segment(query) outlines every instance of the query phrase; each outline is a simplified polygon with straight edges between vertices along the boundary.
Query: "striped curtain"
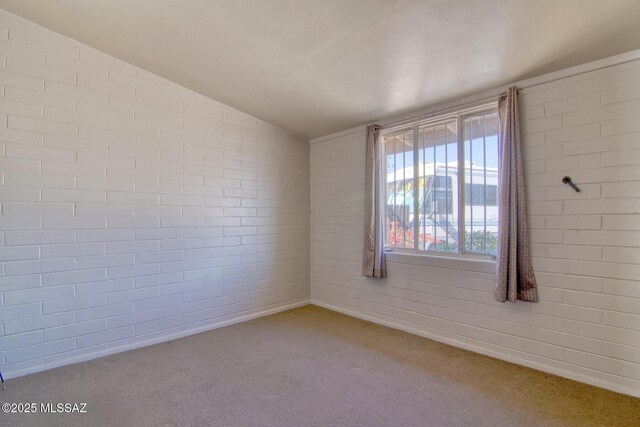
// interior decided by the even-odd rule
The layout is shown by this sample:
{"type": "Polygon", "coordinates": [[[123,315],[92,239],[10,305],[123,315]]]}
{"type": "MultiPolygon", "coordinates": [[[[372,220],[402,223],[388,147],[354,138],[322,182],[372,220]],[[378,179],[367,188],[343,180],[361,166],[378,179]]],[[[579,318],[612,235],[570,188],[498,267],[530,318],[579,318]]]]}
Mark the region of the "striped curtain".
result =
{"type": "Polygon", "coordinates": [[[517,87],[511,87],[499,99],[499,118],[500,122],[499,145],[499,215],[497,269],[497,279],[494,295],[495,299],[500,302],[521,300],[534,302],[538,300],[536,280],[531,264],[526,213],[524,172],[522,159],[517,94],[517,87]]]}
{"type": "Polygon", "coordinates": [[[382,162],[383,150],[380,136],[382,127],[378,125],[369,125],[367,129],[365,179],[364,234],[362,272],[362,276],[381,278],[386,277],[386,264],[384,250],[383,228],[384,214],[383,204],[381,198],[381,190],[384,184],[382,162]]]}

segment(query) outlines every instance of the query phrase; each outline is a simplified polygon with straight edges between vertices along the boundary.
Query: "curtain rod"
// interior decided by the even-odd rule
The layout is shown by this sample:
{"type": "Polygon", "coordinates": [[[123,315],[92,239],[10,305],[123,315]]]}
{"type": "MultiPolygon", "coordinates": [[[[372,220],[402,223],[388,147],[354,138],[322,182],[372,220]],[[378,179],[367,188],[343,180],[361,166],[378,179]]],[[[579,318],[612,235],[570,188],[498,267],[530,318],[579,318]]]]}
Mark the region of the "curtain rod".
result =
{"type": "Polygon", "coordinates": [[[485,98],[470,102],[462,102],[457,105],[442,109],[435,108],[432,112],[422,114],[385,124],[386,123],[381,124],[383,130],[387,130],[392,129],[406,125],[426,121],[437,116],[445,116],[450,113],[459,112],[467,113],[482,109],[486,106],[487,108],[492,104],[497,104],[499,93],[498,95],[485,98]]]}

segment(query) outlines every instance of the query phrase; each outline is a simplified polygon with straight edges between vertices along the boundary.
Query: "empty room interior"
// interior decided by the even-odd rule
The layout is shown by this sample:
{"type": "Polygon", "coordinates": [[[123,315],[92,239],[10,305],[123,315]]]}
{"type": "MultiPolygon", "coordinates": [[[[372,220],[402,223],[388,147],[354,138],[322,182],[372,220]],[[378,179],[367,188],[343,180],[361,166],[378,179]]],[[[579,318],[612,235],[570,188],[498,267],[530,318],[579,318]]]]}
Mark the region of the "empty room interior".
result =
{"type": "Polygon", "coordinates": [[[640,2],[636,0],[235,0],[0,0],[0,426],[640,426],[640,2]]]}

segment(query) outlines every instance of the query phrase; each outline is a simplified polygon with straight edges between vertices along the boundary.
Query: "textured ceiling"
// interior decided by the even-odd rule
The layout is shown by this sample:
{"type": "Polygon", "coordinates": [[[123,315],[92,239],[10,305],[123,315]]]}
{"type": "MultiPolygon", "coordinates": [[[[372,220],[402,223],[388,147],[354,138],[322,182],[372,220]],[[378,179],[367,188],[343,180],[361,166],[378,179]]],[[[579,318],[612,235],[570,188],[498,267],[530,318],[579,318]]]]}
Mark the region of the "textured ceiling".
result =
{"type": "Polygon", "coordinates": [[[0,0],[0,7],[79,41],[304,137],[316,137],[514,81],[640,48],[640,0],[627,0],[223,0],[0,0]]]}

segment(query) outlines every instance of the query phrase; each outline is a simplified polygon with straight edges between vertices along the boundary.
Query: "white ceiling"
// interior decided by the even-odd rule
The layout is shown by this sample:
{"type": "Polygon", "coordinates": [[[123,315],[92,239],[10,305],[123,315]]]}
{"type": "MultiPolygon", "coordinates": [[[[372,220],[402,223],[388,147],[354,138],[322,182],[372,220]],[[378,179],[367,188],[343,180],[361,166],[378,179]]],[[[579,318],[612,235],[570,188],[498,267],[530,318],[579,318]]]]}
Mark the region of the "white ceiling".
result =
{"type": "Polygon", "coordinates": [[[243,0],[0,0],[0,7],[304,137],[313,138],[536,75],[640,48],[640,0],[243,0]]]}

